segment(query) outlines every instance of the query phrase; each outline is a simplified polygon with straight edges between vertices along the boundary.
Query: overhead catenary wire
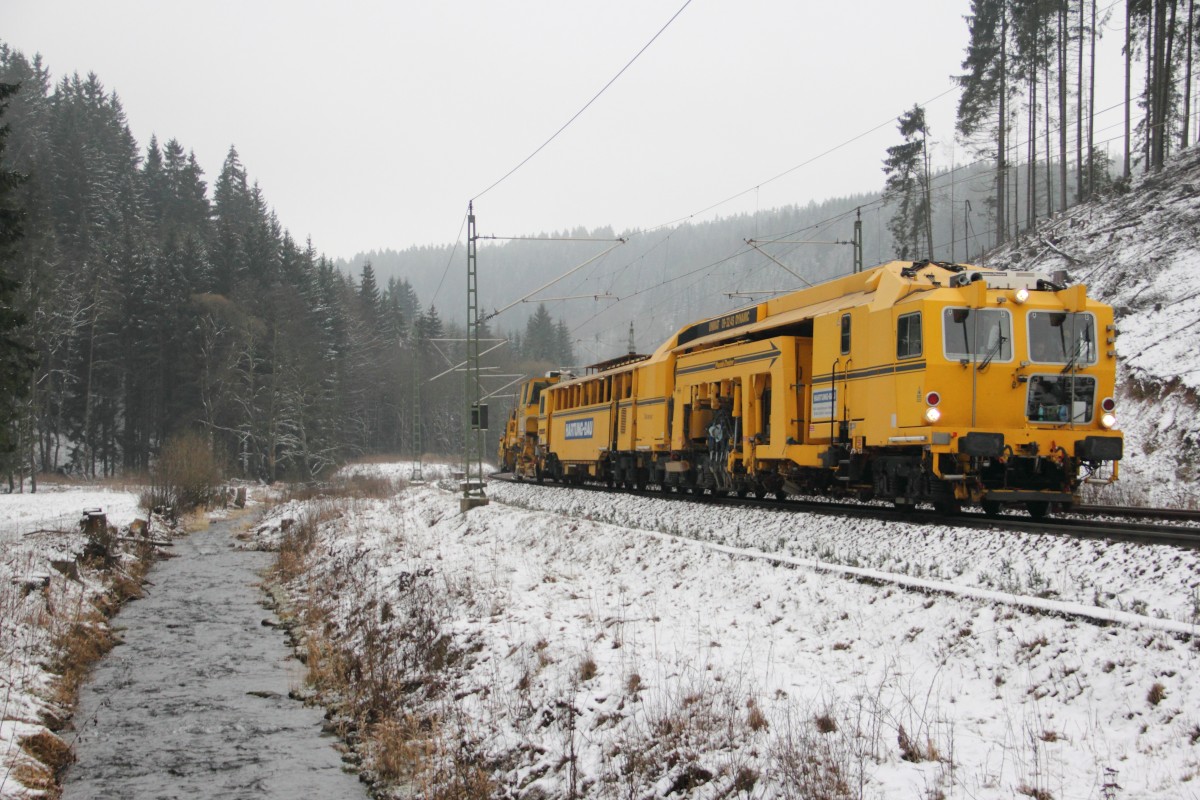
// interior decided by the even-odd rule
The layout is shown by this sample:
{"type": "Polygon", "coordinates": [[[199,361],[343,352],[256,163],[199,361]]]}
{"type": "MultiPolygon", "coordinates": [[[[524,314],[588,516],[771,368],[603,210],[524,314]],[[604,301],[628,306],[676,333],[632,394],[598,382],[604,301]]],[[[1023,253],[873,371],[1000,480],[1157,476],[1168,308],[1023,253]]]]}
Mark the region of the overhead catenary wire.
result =
{"type": "Polygon", "coordinates": [[[594,103],[605,93],[659,37],[691,3],[693,0],[686,0],[683,4],[675,13],[625,65],[581,108],[544,142],[514,167],[482,191],[473,196],[472,200],[477,200],[505,181],[536,156],[560,135],[594,103]]]}
{"type": "Polygon", "coordinates": [[[461,222],[459,231],[455,238],[455,242],[437,287],[430,301],[431,308],[433,306],[449,272],[449,270],[462,238],[462,234],[467,221],[467,214],[464,213],[461,222]]]}
{"type": "MultiPolygon", "coordinates": [[[[892,116],[885,121],[868,129],[761,182],[690,214],[649,228],[647,232],[680,224],[728,203],[762,187],[774,182],[839,150],[887,126],[895,123],[896,117],[892,116]]],[[[958,84],[925,101],[922,105],[927,105],[940,99],[956,89],[958,84]]]]}
{"type": "Polygon", "coordinates": [[[559,276],[546,283],[515,301],[480,318],[481,323],[487,321],[525,301],[543,290],[603,257],[621,245],[625,243],[626,239],[617,239],[613,245],[602,252],[588,259],[559,276]]]}

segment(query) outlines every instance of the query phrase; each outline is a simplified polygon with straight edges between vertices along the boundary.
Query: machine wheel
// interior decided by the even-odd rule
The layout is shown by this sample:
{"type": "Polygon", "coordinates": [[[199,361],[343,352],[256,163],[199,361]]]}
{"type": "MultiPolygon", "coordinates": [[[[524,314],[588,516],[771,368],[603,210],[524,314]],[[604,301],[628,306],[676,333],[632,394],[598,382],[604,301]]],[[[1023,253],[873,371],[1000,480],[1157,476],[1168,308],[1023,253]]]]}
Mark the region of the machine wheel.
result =
{"type": "Polygon", "coordinates": [[[1026,509],[1031,517],[1036,520],[1040,520],[1045,518],[1049,515],[1050,509],[1050,503],[1047,501],[1028,501],[1025,503],[1026,509]]]}

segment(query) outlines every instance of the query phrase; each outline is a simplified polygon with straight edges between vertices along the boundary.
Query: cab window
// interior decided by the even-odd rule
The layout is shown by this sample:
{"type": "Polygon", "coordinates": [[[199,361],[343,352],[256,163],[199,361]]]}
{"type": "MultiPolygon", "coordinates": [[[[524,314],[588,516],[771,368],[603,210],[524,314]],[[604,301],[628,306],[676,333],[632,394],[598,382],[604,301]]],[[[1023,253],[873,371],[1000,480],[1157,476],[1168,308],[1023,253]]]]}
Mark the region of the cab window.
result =
{"type": "Polygon", "coordinates": [[[531,394],[527,404],[531,405],[539,402],[539,398],[542,390],[548,385],[548,382],[537,381],[531,385],[531,394]]]}
{"type": "Polygon", "coordinates": [[[1012,357],[1011,317],[1006,310],[994,309],[973,309],[961,307],[946,307],[943,312],[943,336],[945,357],[949,360],[971,361],[1010,361],[1012,357]]]}
{"type": "Polygon", "coordinates": [[[902,315],[898,318],[897,331],[897,358],[902,359],[918,357],[922,355],[922,337],[921,314],[918,312],[902,315]]]}
{"type": "Polygon", "coordinates": [[[845,355],[850,353],[851,345],[851,318],[849,314],[843,314],[841,318],[841,326],[840,330],[841,336],[841,354],[845,355]]]}

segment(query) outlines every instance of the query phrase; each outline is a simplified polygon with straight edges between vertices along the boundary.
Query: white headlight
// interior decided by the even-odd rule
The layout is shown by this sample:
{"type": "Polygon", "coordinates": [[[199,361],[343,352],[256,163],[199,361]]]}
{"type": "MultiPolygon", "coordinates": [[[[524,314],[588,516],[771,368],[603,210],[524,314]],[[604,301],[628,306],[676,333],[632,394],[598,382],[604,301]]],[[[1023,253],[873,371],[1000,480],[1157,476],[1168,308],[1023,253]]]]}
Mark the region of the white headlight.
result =
{"type": "Polygon", "coordinates": [[[935,424],[940,420],[941,412],[937,407],[928,407],[924,414],[924,419],[927,424],[935,424]]]}
{"type": "Polygon", "coordinates": [[[1019,305],[1025,303],[1029,297],[1029,292],[1027,288],[1022,287],[1014,292],[1013,297],[1014,302],[1019,305]]]}
{"type": "Polygon", "coordinates": [[[1101,417],[1100,422],[1101,426],[1106,429],[1112,429],[1116,423],[1116,416],[1110,413],[1106,413],[1101,417]]]}

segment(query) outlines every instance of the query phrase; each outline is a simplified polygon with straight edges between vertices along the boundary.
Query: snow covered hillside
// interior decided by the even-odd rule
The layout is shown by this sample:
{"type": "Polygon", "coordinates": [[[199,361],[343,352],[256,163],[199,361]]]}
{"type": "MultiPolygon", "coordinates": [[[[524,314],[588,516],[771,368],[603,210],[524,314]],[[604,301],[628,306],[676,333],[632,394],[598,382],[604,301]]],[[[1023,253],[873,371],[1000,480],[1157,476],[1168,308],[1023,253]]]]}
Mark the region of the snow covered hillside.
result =
{"type": "Polygon", "coordinates": [[[1119,402],[1117,413],[1126,441],[1119,486],[1104,489],[1094,498],[1100,502],[1126,502],[1165,506],[1200,507],[1200,272],[1200,147],[1181,152],[1161,173],[1135,178],[1131,191],[1085,204],[1040,225],[1036,234],[1026,236],[988,259],[987,266],[1015,269],[1066,270],[1072,283],[1086,283],[1091,293],[1116,307],[1119,402]]]}
{"type": "Polygon", "coordinates": [[[306,540],[306,567],[288,585],[310,626],[299,647],[314,673],[347,675],[343,688],[327,694],[358,742],[364,770],[393,796],[509,797],[531,800],[567,797],[604,798],[1102,798],[1174,798],[1200,798],[1200,697],[1192,679],[1200,660],[1193,634],[1200,619],[1197,554],[1169,548],[1066,541],[1044,536],[845,520],[793,512],[751,512],[678,501],[623,497],[544,486],[490,483],[491,504],[462,516],[452,482],[407,487],[391,498],[293,502],[274,511],[256,533],[263,546],[306,540]]]}

